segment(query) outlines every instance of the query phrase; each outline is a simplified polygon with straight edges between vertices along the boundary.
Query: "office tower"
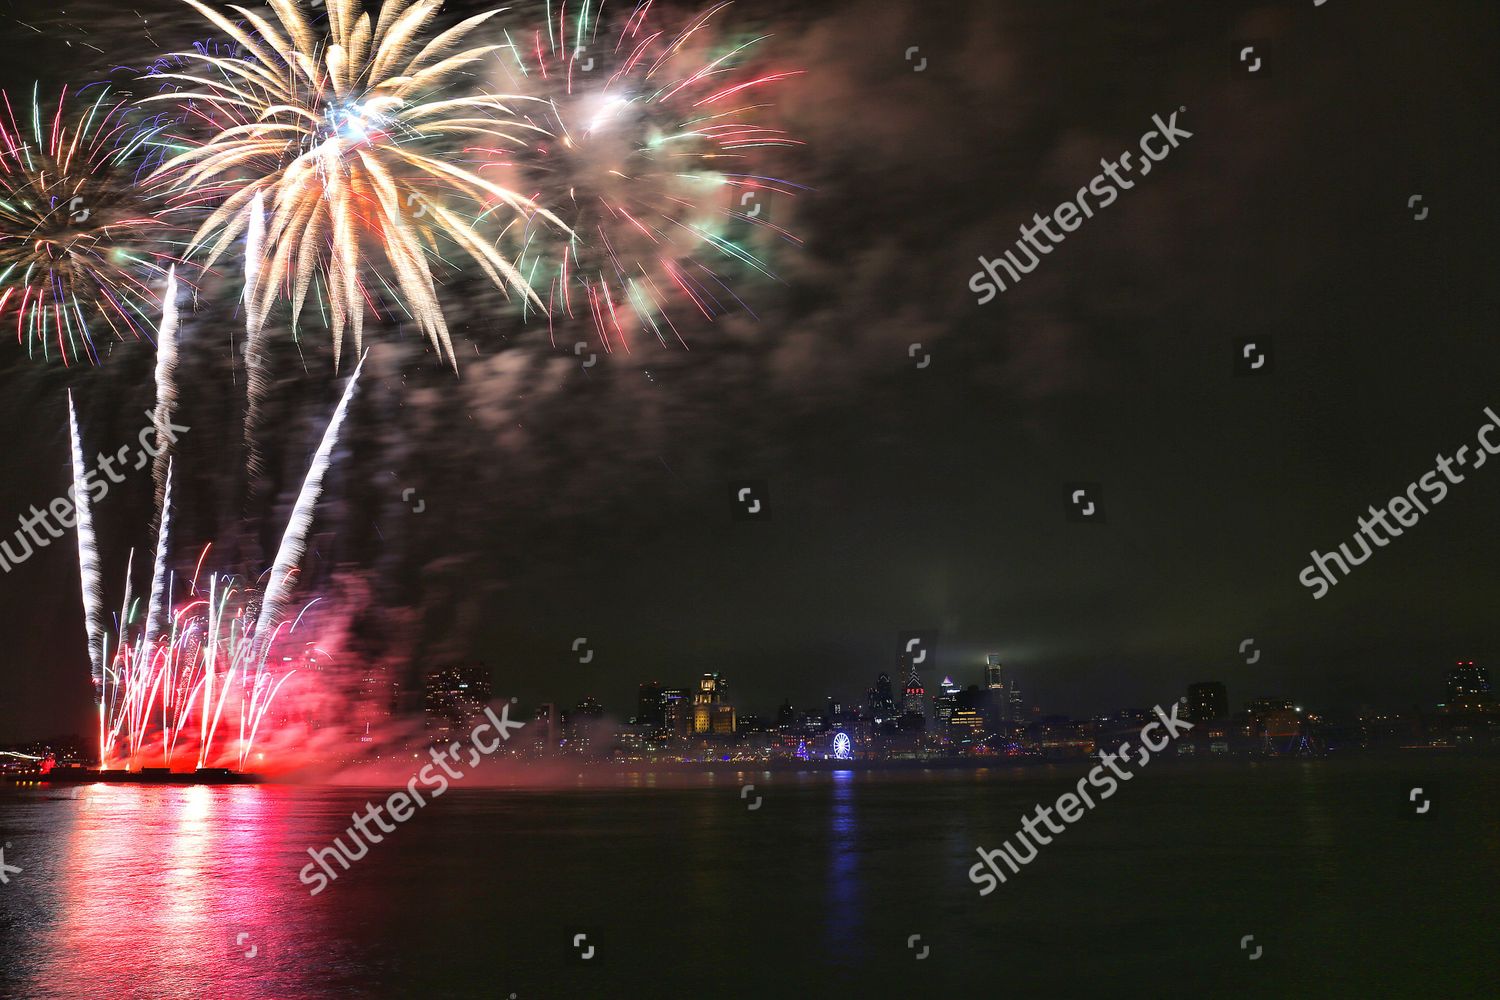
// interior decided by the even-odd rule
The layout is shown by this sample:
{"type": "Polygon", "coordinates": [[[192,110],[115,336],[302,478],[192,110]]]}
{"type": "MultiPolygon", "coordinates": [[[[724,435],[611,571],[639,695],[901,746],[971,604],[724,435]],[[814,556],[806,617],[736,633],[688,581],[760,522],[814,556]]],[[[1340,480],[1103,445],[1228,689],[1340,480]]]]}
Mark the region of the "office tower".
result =
{"type": "Polygon", "coordinates": [[[945,677],[940,686],[940,692],[934,699],[936,721],[940,731],[945,731],[949,728],[954,714],[958,709],[958,703],[963,690],[949,677],[945,677]]]}
{"type": "Polygon", "coordinates": [[[1447,696],[1449,703],[1454,703],[1466,698],[1472,699],[1488,695],[1491,689],[1488,674],[1485,668],[1476,666],[1473,661],[1457,661],[1456,666],[1447,673],[1447,696]]]}
{"type": "Polygon", "coordinates": [[[962,746],[974,745],[984,741],[986,733],[986,726],[984,718],[979,712],[969,709],[959,709],[953,713],[950,723],[950,731],[953,741],[962,746]]]}
{"type": "Polygon", "coordinates": [[[1008,691],[1008,711],[1005,716],[1011,724],[1026,722],[1026,715],[1018,684],[1012,678],[1008,691]]]}
{"type": "Polygon", "coordinates": [[[1226,686],[1221,682],[1202,682],[1190,685],[1187,691],[1187,719],[1193,722],[1207,722],[1226,718],[1229,712],[1226,686]]]}
{"type": "Polygon", "coordinates": [[[874,688],[870,691],[870,705],[871,713],[877,724],[889,722],[896,718],[897,712],[892,682],[888,674],[882,673],[877,676],[874,688]]]}
{"type": "Polygon", "coordinates": [[[568,745],[571,752],[588,753],[596,749],[604,734],[603,727],[603,706],[591,696],[587,696],[574,706],[567,719],[568,745]]]}
{"type": "Polygon", "coordinates": [[[661,699],[661,712],[663,729],[677,735],[685,735],[691,731],[693,723],[693,706],[687,691],[683,689],[671,688],[662,690],[661,699]]]}
{"type": "Polygon", "coordinates": [[[925,716],[925,692],[914,665],[905,685],[903,695],[903,714],[908,715],[912,714],[925,716]]]}
{"type": "Polygon", "coordinates": [[[1002,668],[999,654],[992,654],[986,655],[985,678],[985,687],[989,689],[1003,689],[1002,668]]]}
{"type": "Polygon", "coordinates": [[[560,730],[558,714],[554,703],[544,703],[538,707],[534,714],[533,729],[533,737],[537,746],[544,753],[550,754],[556,750],[560,740],[560,730]]]}
{"type": "Polygon", "coordinates": [[[692,733],[700,735],[704,734],[727,735],[735,732],[735,713],[727,698],[727,681],[716,672],[703,674],[700,679],[698,692],[694,695],[692,733]]]}
{"type": "Polygon", "coordinates": [[[663,689],[658,681],[639,684],[636,724],[654,731],[661,729],[665,722],[663,711],[663,689]]]}
{"type": "Polygon", "coordinates": [[[450,667],[430,672],[426,677],[424,715],[429,738],[440,743],[467,736],[473,720],[481,715],[492,696],[492,687],[488,669],[481,664],[450,667]]]}

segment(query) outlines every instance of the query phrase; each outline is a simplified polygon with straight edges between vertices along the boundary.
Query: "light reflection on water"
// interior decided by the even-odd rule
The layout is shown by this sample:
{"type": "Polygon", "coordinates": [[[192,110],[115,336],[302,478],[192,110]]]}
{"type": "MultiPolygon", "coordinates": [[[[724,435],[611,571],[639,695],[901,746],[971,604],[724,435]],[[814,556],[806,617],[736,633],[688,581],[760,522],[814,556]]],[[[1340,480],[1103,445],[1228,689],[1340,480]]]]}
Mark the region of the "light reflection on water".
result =
{"type": "Polygon", "coordinates": [[[1237,941],[1250,932],[1267,950],[1253,970],[1264,990],[1296,993],[1308,967],[1337,971],[1343,994],[1417,990],[1440,963],[1445,985],[1461,987],[1488,943],[1484,919],[1500,870],[1500,779],[1490,762],[1452,761],[1419,780],[1444,789],[1443,813],[1429,824],[1399,818],[1400,787],[1387,764],[1325,763],[1152,770],[1072,826],[1018,875],[984,899],[966,877],[977,845],[997,845],[1036,804],[1051,801],[1078,778],[1066,768],[920,774],[721,772],[712,781],[646,773],[608,789],[532,791],[457,788],[410,819],[315,898],[297,878],[311,847],[327,846],[380,791],[354,788],[113,786],[0,789],[0,834],[6,864],[23,869],[0,888],[0,997],[118,997],[464,997],[803,996],[827,989],[881,995],[1048,993],[1061,979],[1149,983],[1166,967],[1175,984],[1225,996],[1247,973],[1237,941]],[[568,947],[576,932],[588,931],[602,961],[585,966],[568,947]],[[924,961],[906,943],[914,933],[932,953],[924,961]]]}

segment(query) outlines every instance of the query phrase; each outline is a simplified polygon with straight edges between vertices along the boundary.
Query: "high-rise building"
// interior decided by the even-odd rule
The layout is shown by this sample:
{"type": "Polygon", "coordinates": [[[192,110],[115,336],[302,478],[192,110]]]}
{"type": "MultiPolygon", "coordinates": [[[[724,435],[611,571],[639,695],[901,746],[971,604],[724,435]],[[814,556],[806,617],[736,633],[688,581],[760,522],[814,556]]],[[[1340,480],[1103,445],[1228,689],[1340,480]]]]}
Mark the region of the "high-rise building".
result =
{"type": "Polygon", "coordinates": [[[999,654],[992,654],[986,655],[985,678],[985,687],[989,689],[1003,689],[1002,666],[999,654]]]}
{"type": "Polygon", "coordinates": [[[585,696],[568,714],[566,729],[569,751],[577,753],[590,753],[597,749],[603,734],[603,707],[593,696],[585,696]]]}
{"type": "Polygon", "coordinates": [[[1022,723],[1026,721],[1026,715],[1018,684],[1012,679],[1007,693],[1009,709],[1007,716],[1008,721],[1012,723],[1022,723]]]}
{"type": "Polygon", "coordinates": [[[1224,719],[1229,713],[1227,690],[1223,682],[1202,682],[1190,685],[1187,691],[1187,719],[1192,722],[1206,722],[1224,719]]]}
{"type": "Polygon", "coordinates": [[[436,742],[443,743],[467,735],[472,721],[482,713],[492,696],[492,685],[488,669],[482,665],[466,665],[446,668],[430,672],[425,681],[425,725],[429,738],[436,742]]]}
{"type": "Polygon", "coordinates": [[[963,689],[949,677],[945,677],[940,686],[940,692],[934,699],[935,714],[939,731],[947,731],[950,726],[954,714],[958,709],[958,703],[963,689]]]}
{"type": "Polygon", "coordinates": [[[950,731],[953,741],[963,746],[978,744],[983,741],[986,733],[985,720],[979,712],[968,709],[961,709],[954,712],[950,724],[950,731]]]}
{"type": "Polygon", "coordinates": [[[694,734],[730,735],[735,731],[735,715],[733,707],[728,703],[727,682],[716,672],[702,674],[699,684],[699,688],[694,697],[692,730],[694,734]]]}
{"type": "Polygon", "coordinates": [[[880,673],[869,695],[869,702],[871,714],[878,726],[894,721],[897,712],[892,683],[888,674],[880,673]]]}
{"type": "Polygon", "coordinates": [[[532,728],[533,738],[538,749],[549,755],[556,751],[561,737],[559,719],[555,704],[545,702],[536,709],[532,728]]]}
{"type": "Polygon", "coordinates": [[[693,720],[692,702],[687,689],[667,688],[661,692],[661,711],[664,730],[679,736],[691,732],[693,720]]]}
{"type": "Polygon", "coordinates": [[[1491,690],[1487,669],[1475,665],[1474,661],[1457,661],[1456,666],[1447,673],[1447,696],[1450,703],[1458,702],[1466,698],[1482,697],[1488,695],[1491,690]]]}
{"type": "Polygon", "coordinates": [[[921,715],[925,717],[925,691],[914,665],[904,687],[903,700],[903,715],[921,715]]]}
{"type": "Polygon", "coordinates": [[[665,724],[663,709],[663,689],[658,681],[639,684],[637,712],[635,721],[637,725],[655,731],[662,729],[665,724]]]}

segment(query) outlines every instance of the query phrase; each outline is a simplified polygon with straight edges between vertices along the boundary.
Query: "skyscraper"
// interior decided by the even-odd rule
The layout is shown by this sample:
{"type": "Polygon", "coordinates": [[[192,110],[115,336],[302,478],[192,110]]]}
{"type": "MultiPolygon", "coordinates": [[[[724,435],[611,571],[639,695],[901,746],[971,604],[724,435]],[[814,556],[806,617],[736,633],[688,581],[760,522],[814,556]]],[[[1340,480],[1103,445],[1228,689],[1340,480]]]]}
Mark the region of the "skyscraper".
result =
{"type": "Polygon", "coordinates": [[[985,678],[985,688],[990,689],[1003,689],[1002,666],[999,654],[990,653],[986,655],[985,678]]]}
{"type": "Polygon", "coordinates": [[[683,689],[672,688],[663,690],[660,699],[663,729],[676,735],[685,735],[692,730],[693,722],[692,704],[687,691],[683,689]]]}
{"type": "Polygon", "coordinates": [[[903,706],[903,714],[908,715],[916,714],[925,716],[925,692],[914,664],[904,689],[903,706]]]}
{"type": "Polygon", "coordinates": [[[1456,666],[1447,673],[1447,696],[1450,703],[1458,702],[1462,699],[1488,695],[1491,689],[1490,682],[1486,669],[1475,665],[1473,661],[1457,661],[1456,666]]]}
{"type": "Polygon", "coordinates": [[[716,672],[702,674],[698,691],[694,697],[692,730],[694,734],[705,734],[728,735],[734,733],[736,726],[734,708],[728,703],[727,682],[716,672]]]}
{"type": "Polygon", "coordinates": [[[958,710],[958,701],[963,689],[949,677],[945,677],[940,686],[940,691],[934,699],[935,714],[939,730],[945,731],[949,728],[955,712],[958,710]]]}
{"type": "Polygon", "coordinates": [[[425,726],[431,739],[440,743],[467,734],[467,727],[473,719],[480,715],[492,697],[492,685],[488,669],[482,665],[463,665],[432,671],[427,676],[425,686],[425,726]]]}
{"type": "Polygon", "coordinates": [[[1187,718],[1193,722],[1205,722],[1219,720],[1227,717],[1229,711],[1226,686],[1220,682],[1202,682],[1190,685],[1187,692],[1188,711],[1187,718]]]}
{"type": "Polygon", "coordinates": [[[875,686],[871,689],[869,698],[871,713],[877,724],[883,724],[893,721],[897,715],[896,707],[892,683],[888,674],[882,672],[876,679],[875,686]]]}
{"type": "Polygon", "coordinates": [[[663,708],[663,689],[659,681],[639,684],[636,724],[654,731],[661,729],[665,723],[663,708]]]}

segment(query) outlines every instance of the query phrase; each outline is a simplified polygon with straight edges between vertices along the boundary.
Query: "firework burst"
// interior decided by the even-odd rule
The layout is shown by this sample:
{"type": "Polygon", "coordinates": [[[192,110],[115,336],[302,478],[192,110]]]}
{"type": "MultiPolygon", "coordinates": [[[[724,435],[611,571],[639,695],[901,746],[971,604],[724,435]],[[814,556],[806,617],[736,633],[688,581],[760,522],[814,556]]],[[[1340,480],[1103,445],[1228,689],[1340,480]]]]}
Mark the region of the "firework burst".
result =
{"type": "MultiPolygon", "coordinates": [[[[206,548],[190,581],[188,601],[167,615],[176,586],[168,567],[173,513],[171,464],[165,472],[151,588],[143,622],[131,590],[133,555],[126,569],[125,595],[112,634],[105,629],[99,557],[81,433],[70,394],[69,421],[79,555],[85,623],[98,716],[101,767],[133,769],[153,762],[170,768],[176,760],[196,758],[196,767],[246,765],[275,698],[295,670],[272,656],[296,631],[301,614],[289,622],[284,616],[328,469],[360,377],[363,358],[351,376],[312,459],[263,591],[258,594],[237,586],[229,576],[212,575],[199,586],[206,548]]],[[[171,395],[159,389],[159,404],[171,395]]]]}
{"type": "Polygon", "coordinates": [[[588,318],[606,351],[630,347],[629,335],[642,330],[665,344],[682,339],[671,317],[674,307],[711,319],[743,304],[731,288],[728,271],[774,276],[751,246],[754,233],[796,242],[764,214],[769,195],[794,196],[801,186],[756,172],[755,157],[761,149],[801,144],[781,130],[759,122],[768,113],[767,90],[797,71],[755,73],[749,60],[764,36],[726,42],[714,34],[711,22],[730,5],[722,2],[671,31],[654,25],[651,0],[643,0],[622,19],[615,34],[603,31],[603,4],[559,5],[542,30],[505,35],[506,45],[498,57],[503,85],[537,97],[540,104],[525,106],[533,124],[552,136],[512,161],[500,149],[486,170],[513,172],[569,223],[574,234],[559,254],[544,231],[529,229],[519,266],[533,287],[546,290],[548,313],[588,318]]]}
{"type": "Polygon", "coordinates": [[[161,239],[163,222],[147,206],[130,182],[128,162],[151,139],[151,132],[130,125],[124,102],[112,102],[103,87],[93,102],[69,101],[65,89],[55,107],[42,108],[34,90],[27,122],[19,121],[8,95],[0,95],[6,114],[0,121],[0,312],[0,322],[14,314],[17,340],[34,356],[58,357],[67,365],[80,358],[97,364],[101,333],[122,340],[150,330],[161,300],[147,282],[170,265],[169,245],[161,239]]]}
{"type": "Polygon", "coordinates": [[[540,216],[561,224],[530,200],[469,170],[458,161],[466,143],[510,147],[526,144],[534,127],[516,119],[509,97],[455,95],[453,88],[468,67],[492,53],[497,46],[464,46],[469,35],[496,12],[480,13],[427,40],[425,31],[441,6],[440,0],[386,0],[374,21],[360,0],[327,0],[325,26],[291,0],[270,0],[275,23],[240,7],[238,25],[195,0],[184,0],[234,41],[238,55],[226,56],[204,49],[174,55],[197,69],[153,74],[183,89],[146,99],[179,101],[208,137],[168,160],[152,178],[172,190],[176,207],[210,207],[191,244],[205,250],[209,267],[248,226],[258,197],[265,203],[266,223],[246,305],[254,329],[278,295],[289,295],[295,325],[310,289],[329,306],[336,363],[346,325],[360,346],[365,310],[376,298],[366,279],[373,274],[450,363],[457,363],[438,298],[432,264],[450,246],[463,251],[502,290],[514,289],[541,305],[516,268],[497,248],[504,232],[490,240],[476,228],[477,220],[507,209],[515,221],[540,216]]]}

